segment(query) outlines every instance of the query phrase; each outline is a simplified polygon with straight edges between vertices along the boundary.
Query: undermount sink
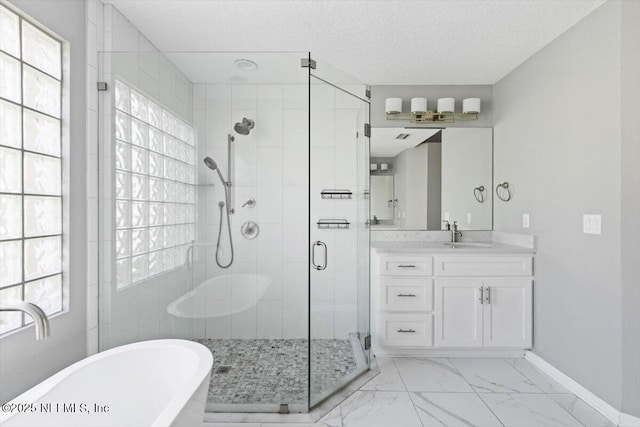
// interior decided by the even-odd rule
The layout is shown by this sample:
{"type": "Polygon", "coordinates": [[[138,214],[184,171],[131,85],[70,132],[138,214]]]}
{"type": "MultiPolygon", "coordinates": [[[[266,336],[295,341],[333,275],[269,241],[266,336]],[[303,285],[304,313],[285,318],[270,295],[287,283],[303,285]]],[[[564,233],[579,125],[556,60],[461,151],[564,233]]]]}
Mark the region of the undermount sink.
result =
{"type": "Polygon", "coordinates": [[[492,244],[488,243],[472,242],[446,242],[442,244],[444,245],[453,248],[487,248],[492,248],[492,244]]]}

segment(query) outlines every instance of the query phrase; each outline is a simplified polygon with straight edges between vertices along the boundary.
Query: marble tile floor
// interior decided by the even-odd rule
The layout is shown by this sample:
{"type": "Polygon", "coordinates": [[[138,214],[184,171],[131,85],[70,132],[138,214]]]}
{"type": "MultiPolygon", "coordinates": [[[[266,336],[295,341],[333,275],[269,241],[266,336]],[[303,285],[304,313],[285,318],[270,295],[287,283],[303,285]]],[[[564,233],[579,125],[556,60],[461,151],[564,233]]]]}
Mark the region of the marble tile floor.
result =
{"type": "Polygon", "coordinates": [[[205,427],[423,427],[439,426],[454,427],[460,426],[497,427],[614,427],[612,423],[557,382],[523,359],[447,358],[376,358],[381,373],[362,386],[349,397],[316,423],[301,423],[301,418],[287,415],[265,414],[248,414],[238,419],[236,414],[230,414],[229,422],[223,422],[225,417],[218,413],[217,421],[205,423],[205,427]]]}

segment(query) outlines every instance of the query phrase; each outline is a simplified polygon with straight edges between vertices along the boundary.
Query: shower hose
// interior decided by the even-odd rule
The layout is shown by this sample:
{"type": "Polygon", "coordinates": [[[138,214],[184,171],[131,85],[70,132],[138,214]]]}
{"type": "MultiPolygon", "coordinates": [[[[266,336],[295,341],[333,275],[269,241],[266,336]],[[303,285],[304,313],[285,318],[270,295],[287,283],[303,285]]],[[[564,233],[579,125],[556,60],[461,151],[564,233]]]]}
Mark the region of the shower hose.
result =
{"type": "Polygon", "coordinates": [[[225,202],[221,201],[218,205],[220,209],[220,217],[218,235],[216,247],[216,252],[215,256],[216,264],[221,268],[227,268],[231,266],[233,262],[234,258],[234,251],[231,230],[229,214],[229,203],[228,190],[226,186],[224,186],[225,200],[225,202]],[[219,259],[219,255],[221,250],[221,244],[220,246],[222,229],[223,217],[223,209],[226,213],[227,227],[230,244],[231,255],[228,264],[225,265],[221,263],[219,259]],[[226,210],[225,207],[225,203],[226,201],[226,210]]]}

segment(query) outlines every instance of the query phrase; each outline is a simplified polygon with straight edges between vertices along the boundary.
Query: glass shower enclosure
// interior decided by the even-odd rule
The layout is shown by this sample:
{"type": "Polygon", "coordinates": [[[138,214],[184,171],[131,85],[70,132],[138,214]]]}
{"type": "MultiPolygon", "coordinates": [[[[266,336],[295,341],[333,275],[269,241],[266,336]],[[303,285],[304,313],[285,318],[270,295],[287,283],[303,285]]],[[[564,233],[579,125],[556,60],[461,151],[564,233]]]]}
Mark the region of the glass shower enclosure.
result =
{"type": "Polygon", "coordinates": [[[197,341],[212,350],[214,364],[206,410],[218,412],[305,412],[369,369],[369,199],[369,140],[368,136],[369,106],[365,85],[306,52],[290,53],[222,52],[105,52],[100,55],[100,79],[107,87],[100,94],[99,130],[100,239],[99,350],[148,339],[176,338],[197,341]]]}

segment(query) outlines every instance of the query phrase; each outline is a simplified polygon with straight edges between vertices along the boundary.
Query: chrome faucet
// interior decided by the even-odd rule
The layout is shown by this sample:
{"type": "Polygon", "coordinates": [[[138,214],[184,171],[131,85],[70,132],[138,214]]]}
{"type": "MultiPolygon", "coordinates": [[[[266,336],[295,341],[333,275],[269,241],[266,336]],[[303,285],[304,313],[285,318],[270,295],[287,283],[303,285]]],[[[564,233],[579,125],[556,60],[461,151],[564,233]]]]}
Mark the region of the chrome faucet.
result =
{"type": "Polygon", "coordinates": [[[458,231],[458,228],[457,221],[456,222],[455,220],[451,226],[451,241],[452,243],[456,243],[458,238],[461,238],[462,236],[462,232],[458,231]]]}
{"type": "Polygon", "coordinates": [[[379,224],[379,220],[376,215],[373,215],[373,217],[371,221],[372,224],[375,225],[379,224]]]}
{"type": "Polygon", "coordinates": [[[0,312],[7,312],[16,311],[23,312],[31,316],[34,321],[36,333],[36,340],[44,340],[50,336],[50,329],[49,320],[45,312],[38,306],[32,303],[20,301],[13,301],[0,304],[0,312]]]}

